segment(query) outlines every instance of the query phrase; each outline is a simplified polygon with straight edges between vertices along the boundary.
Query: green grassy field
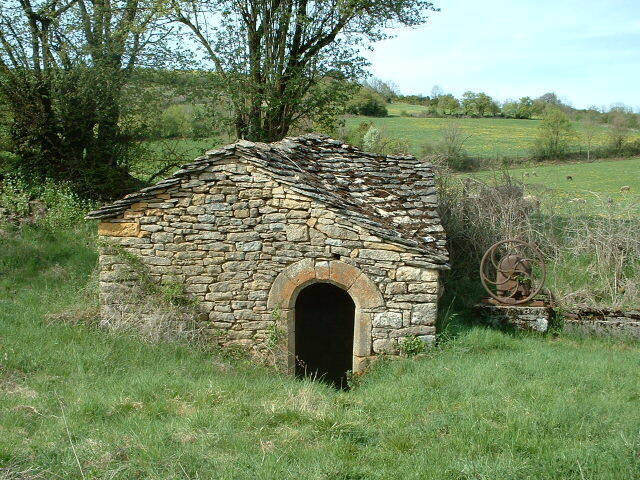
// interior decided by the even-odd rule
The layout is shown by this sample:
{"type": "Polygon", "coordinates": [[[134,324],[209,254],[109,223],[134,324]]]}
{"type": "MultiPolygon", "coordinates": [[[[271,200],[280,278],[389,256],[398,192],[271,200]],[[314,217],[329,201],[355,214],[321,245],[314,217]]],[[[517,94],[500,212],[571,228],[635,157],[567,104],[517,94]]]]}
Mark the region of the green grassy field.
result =
{"type": "Polygon", "coordinates": [[[407,359],[380,365],[349,392],[336,391],[326,385],[291,378],[236,358],[168,344],[153,345],[123,334],[108,333],[81,323],[73,327],[45,315],[74,307],[72,319],[92,313],[93,296],[87,293],[96,261],[94,238],[86,227],[53,232],[28,226],[21,231],[5,231],[0,256],[0,478],[47,479],[351,479],[492,479],[637,479],[640,474],[640,398],[637,379],[640,346],[620,341],[562,336],[557,338],[516,335],[471,326],[421,359],[407,359]]]}
{"type": "MultiPolygon", "coordinates": [[[[584,213],[593,214],[602,213],[602,209],[608,205],[620,210],[631,210],[640,214],[640,158],[624,158],[626,159],[603,160],[595,162],[584,162],[553,164],[531,164],[525,167],[507,170],[509,174],[526,185],[528,194],[536,195],[540,200],[556,205],[560,208],[588,208],[584,213]],[[622,187],[630,187],[628,191],[622,187]]],[[[487,180],[500,177],[501,171],[481,171],[468,175],[482,180],[487,180]]]]}
{"type": "MultiPolygon", "coordinates": [[[[357,126],[362,122],[371,122],[384,132],[388,136],[405,139],[410,145],[411,154],[421,154],[421,147],[425,144],[435,145],[440,139],[443,127],[450,122],[458,122],[468,139],[465,143],[466,149],[471,156],[483,158],[496,158],[504,156],[515,157],[525,157],[529,156],[541,120],[506,119],[496,118],[464,118],[460,119],[444,118],[423,118],[400,116],[403,111],[413,115],[421,113],[426,108],[421,106],[405,104],[389,104],[388,108],[390,116],[382,118],[364,117],[346,117],[346,126],[351,127],[357,126]]],[[[573,125],[577,135],[572,148],[578,150],[581,142],[580,135],[582,128],[580,123],[574,121],[573,125]]],[[[602,127],[600,135],[594,140],[594,144],[604,144],[606,140],[606,127],[602,127]]]]}

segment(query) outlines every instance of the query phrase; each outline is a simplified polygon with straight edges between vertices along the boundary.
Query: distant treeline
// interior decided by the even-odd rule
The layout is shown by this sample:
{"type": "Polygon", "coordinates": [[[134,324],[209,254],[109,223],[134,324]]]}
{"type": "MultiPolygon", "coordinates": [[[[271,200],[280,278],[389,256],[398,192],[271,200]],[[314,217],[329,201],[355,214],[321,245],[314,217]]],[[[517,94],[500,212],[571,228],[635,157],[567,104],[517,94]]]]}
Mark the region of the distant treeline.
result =
{"type": "Polygon", "coordinates": [[[403,103],[425,107],[421,112],[403,111],[401,116],[430,117],[485,117],[522,119],[541,118],[549,108],[560,109],[573,120],[580,121],[588,117],[595,119],[599,123],[623,123],[627,128],[636,129],[640,127],[640,115],[634,112],[632,108],[619,103],[606,108],[591,107],[584,109],[577,109],[565,103],[555,93],[550,92],[536,98],[525,96],[516,100],[512,99],[500,102],[483,92],[466,91],[459,99],[435,85],[430,95],[403,95],[393,83],[375,79],[363,82],[360,90],[347,105],[348,113],[372,116],[384,116],[388,114],[386,105],[392,103],[403,103]]]}

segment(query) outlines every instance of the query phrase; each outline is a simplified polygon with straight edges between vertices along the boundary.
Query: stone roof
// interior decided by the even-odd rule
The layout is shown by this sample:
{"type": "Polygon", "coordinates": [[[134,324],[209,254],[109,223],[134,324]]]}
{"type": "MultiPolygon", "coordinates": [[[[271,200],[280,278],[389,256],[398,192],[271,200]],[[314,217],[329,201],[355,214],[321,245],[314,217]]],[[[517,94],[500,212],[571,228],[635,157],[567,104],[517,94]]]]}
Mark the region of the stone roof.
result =
{"type": "Polygon", "coordinates": [[[178,190],[185,178],[203,171],[213,164],[236,159],[254,165],[294,191],[322,202],[337,213],[358,224],[374,235],[427,256],[430,262],[446,268],[448,261],[445,236],[437,212],[437,197],[434,184],[434,175],[431,165],[408,155],[400,156],[389,156],[367,153],[326,136],[309,134],[298,137],[290,137],[270,144],[241,141],[206,153],[191,163],[183,166],[170,177],[154,185],[130,194],[121,199],[88,214],[86,219],[101,219],[115,217],[127,210],[132,204],[150,199],[159,193],[178,190]]]}

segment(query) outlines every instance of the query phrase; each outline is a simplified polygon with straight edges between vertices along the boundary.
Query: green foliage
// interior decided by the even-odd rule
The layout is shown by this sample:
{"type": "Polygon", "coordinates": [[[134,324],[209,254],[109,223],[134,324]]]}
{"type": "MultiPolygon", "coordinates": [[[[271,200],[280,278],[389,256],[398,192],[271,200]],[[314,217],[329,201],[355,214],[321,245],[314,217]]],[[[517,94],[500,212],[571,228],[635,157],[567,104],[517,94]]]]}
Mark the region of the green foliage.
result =
{"type": "Polygon", "coordinates": [[[346,109],[348,113],[359,115],[378,117],[384,117],[388,114],[384,98],[374,90],[368,87],[362,87],[358,93],[347,104],[346,109]]]}
{"type": "Polygon", "coordinates": [[[464,131],[459,123],[449,123],[443,128],[441,138],[436,147],[437,151],[445,165],[456,171],[467,171],[473,169],[476,165],[473,159],[470,158],[465,148],[465,144],[469,137],[464,131]]]}
{"type": "Polygon", "coordinates": [[[15,156],[4,160],[3,170],[15,171],[35,185],[48,179],[68,183],[79,195],[95,199],[108,199],[140,185],[128,173],[128,166],[135,148],[130,132],[124,130],[121,122],[122,89],[143,52],[147,62],[152,60],[151,50],[159,45],[166,36],[161,33],[162,27],[155,23],[158,14],[157,5],[143,0],[130,9],[126,0],[117,0],[107,5],[79,2],[72,2],[64,6],[58,1],[34,0],[30,2],[8,0],[0,4],[0,26],[3,47],[0,51],[0,61],[4,66],[0,83],[0,103],[8,113],[11,136],[10,150],[15,156]]]}
{"type": "Polygon", "coordinates": [[[409,149],[408,143],[404,139],[391,137],[386,135],[370,123],[363,122],[356,127],[342,132],[341,137],[344,141],[363,150],[368,152],[386,155],[392,155],[407,154],[409,149]]]}
{"type": "Polygon", "coordinates": [[[533,157],[540,160],[545,159],[556,159],[566,157],[569,152],[570,141],[575,137],[575,131],[568,117],[563,111],[558,108],[553,107],[547,109],[540,124],[533,152],[533,157]]]}
{"type": "Polygon", "coordinates": [[[502,112],[505,117],[509,118],[524,119],[528,119],[532,117],[534,113],[534,104],[532,99],[528,97],[523,97],[518,101],[508,101],[503,104],[502,108],[502,112]]]}
{"type": "Polygon", "coordinates": [[[613,117],[610,122],[610,129],[608,134],[609,138],[609,148],[616,154],[620,154],[623,150],[630,134],[626,117],[620,114],[619,114],[613,117]]]}
{"type": "Polygon", "coordinates": [[[84,215],[96,205],[78,196],[70,184],[46,180],[42,185],[34,185],[15,175],[8,175],[0,184],[0,208],[7,210],[7,217],[15,223],[27,221],[55,229],[68,228],[84,222],[84,215]]]}
{"type": "Polygon", "coordinates": [[[437,103],[437,109],[439,113],[446,115],[450,115],[457,114],[460,109],[460,103],[454,96],[450,94],[446,94],[439,97],[437,103]]]}
{"type": "Polygon", "coordinates": [[[468,91],[463,94],[461,105],[465,114],[483,117],[487,114],[494,116],[499,112],[499,108],[496,102],[488,95],[482,92],[478,93],[468,91]]]}
{"type": "Polygon", "coordinates": [[[33,194],[27,183],[19,177],[14,175],[7,175],[0,184],[0,208],[6,209],[9,215],[19,218],[26,217],[30,211],[30,207],[29,203],[33,194]]]}
{"type": "Polygon", "coordinates": [[[422,353],[426,350],[426,345],[420,338],[415,336],[405,338],[401,341],[399,345],[400,351],[404,356],[411,357],[415,356],[422,353]]]}

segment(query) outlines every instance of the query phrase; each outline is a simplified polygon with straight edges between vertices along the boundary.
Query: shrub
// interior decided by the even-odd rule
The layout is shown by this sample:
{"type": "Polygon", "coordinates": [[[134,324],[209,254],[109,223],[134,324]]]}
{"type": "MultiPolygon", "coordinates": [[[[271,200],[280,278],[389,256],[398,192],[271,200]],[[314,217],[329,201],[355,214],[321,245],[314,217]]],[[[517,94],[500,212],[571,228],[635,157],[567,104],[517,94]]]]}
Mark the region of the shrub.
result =
{"type": "Polygon", "coordinates": [[[409,153],[409,143],[404,139],[387,136],[370,122],[362,122],[356,127],[348,129],[344,129],[340,132],[339,136],[344,142],[369,152],[385,155],[404,155],[409,153]]]}
{"type": "Polygon", "coordinates": [[[439,162],[456,171],[466,171],[474,169],[477,166],[475,161],[468,156],[465,147],[465,143],[471,135],[466,135],[460,124],[456,121],[451,121],[446,124],[441,133],[441,138],[436,147],[436,151],[439,156],[439,162]]]}
{"type": "Polygon", "coordinates": [[[547,108],[540,125],[532,154],[534,158],[538,160],[564,158],[569,152],[569,144],[571,139],[574,138],[575,134],[568,117],[561,109],[553,108],[547,108]]]}
{"type": "Polygon", "coordinates": [[[612,117],[610,128],[608,132],[608,146],[614,155],[620,154],[622,153],[629,136],[629,131],[626,118],[621,114],[612,117]]]}
{"type": "Polygon", "coordinates": [[[399,347],[402,354],[409,357],[415,356],[425,351],[426,347],[425,343],[417,336],[414,336],[406,338],[400,342],[399,347]]]}
{"type": "Polygon", "coordinates": [[[384,117],[388,115],[385,101],[383,97],[372,89],[364,86],[347,105],[347,112],[352,114],[379,117],[384,117]]]}
{"type": "Polygon", "coordinates": [[[16,176],[7,176],[0,185],[0,208],[5,209],[6,220],[13,223],[21,223],[26,222],[42,224],[52,229],[65,228],[84,222],[84,214],[96,206],[91,202],[87,201],[78,196],[70,184],[48,180],[42,185],[31,185],[21,178],[16,176]]]}
{"type": "Polygon", "coordinates": [[[364,135],[363,140],[363,150],[372,152],[375,151],[378,147],[381,139],[381,135],[380,130],[375,127],[371,126],[364,135]]]}

